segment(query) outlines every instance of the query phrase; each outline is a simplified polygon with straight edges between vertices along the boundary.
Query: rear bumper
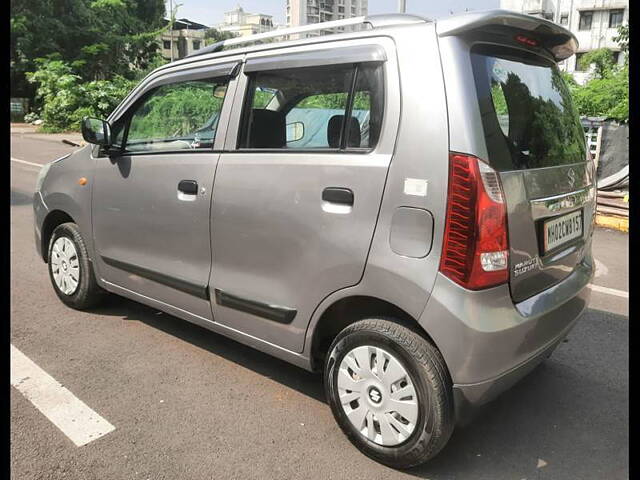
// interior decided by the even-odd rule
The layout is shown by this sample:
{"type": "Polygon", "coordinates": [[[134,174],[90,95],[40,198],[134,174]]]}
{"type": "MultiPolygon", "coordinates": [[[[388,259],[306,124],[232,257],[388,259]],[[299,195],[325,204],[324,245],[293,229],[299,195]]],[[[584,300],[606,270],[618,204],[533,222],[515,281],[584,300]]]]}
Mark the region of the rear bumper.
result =
{"type": "Polygon", "coordinates": [[[476,408],[492,400],[526,375],[548,356],[567,335],[587,306],[590,298],[590,290],[587,286],[593,275],[592,261],[583,261],[569,277],[553,287],[521,303],[514,305],[511,300],[508,286],[504,285],[480,292],[473,292],[464,289],[439,274],[431,297],[419,321],[431,336],[443,355],[453,381],[455,407],[459,424],[464,422],[476,408]]]}
{"type": "Polygon", "coordinates": [[[464,424],[471,420],[478,408],[494,399],[502,393],[506,391],[522,379],[553,353],[555,349],[567,335],[576,322],[577,317],[558,337],[524,362],[501,375],[495,378],[474,384],[453,384],[453,391],[456,417],[458,424],[464,424]]]}

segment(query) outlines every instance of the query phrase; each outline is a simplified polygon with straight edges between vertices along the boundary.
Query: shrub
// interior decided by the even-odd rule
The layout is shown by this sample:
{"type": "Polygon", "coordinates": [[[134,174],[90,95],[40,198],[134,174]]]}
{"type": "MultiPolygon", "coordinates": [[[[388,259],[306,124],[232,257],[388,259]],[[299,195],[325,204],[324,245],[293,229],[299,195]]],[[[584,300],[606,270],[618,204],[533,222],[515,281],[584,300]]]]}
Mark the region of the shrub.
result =
{"type": "Polygon", "coordinates": [[[58,132],[72,130],[79,130],[81,121],[84,116],[91,116],[105,119],[134,86],[135,82],[120,76],[114,77],[111,81],[99,80],[82,83],[80,76],[74,73],[73,68],[63,61],[54,59],[39,59],[37,63],[39,68],[35,72],[27,73],[27,77],[30,82],[38,85],[36,93],[37,98],[42,104],[40,118],[44,121],[43,130],[50,132],[58,132]]]}
{"type": "Polygon", "coordinates": [[[589,81],[584,86],[572,89],[573,97],[578,110],[581,115],[592,116],[602,116],[616,120],[620,122],[627,122],[629,115],[629,89],[628,66],[626,66],[603,78],[596,78],[589,81]]]}
{"type": "Polygon", "coordinates": [[[24,115],[24,122],[27,123],[32,123],[37,120],[39,119],[39,115],[35,112],[31,112],[24,115]]]}

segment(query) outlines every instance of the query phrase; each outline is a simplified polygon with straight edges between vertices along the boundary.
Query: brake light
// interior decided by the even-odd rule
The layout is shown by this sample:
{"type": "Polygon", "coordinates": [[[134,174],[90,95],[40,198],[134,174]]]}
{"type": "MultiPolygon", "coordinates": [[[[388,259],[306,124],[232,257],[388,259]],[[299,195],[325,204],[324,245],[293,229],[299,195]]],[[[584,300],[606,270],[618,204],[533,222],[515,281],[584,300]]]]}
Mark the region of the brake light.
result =
{"type": "Polygon", "coordinates": [[[451,152],[449,159],[449,181],[443,250],[440,265],[440,271],[449,278],[467,289],[478,290],[507,282],[509,277],[508,268],[508,240],[506,210],[503,192],[498,174],[490,167],[475,157],[451,152]]]}
{"type": "Polygon", "coordinates": [[[515,39],[520,43],[529,46],[534,47],[538,46],[538,43],[535,39],[528,37],[524,35],[516,35],[515,39]]]}

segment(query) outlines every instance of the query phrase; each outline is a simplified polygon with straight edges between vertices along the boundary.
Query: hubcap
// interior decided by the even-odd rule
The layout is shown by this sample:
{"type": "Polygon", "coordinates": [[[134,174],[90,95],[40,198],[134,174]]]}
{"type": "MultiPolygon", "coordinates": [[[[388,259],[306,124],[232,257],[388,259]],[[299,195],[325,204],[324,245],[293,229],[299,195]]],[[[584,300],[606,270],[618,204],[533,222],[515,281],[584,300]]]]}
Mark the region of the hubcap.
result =
{"type": "Polygon", "coordinates": [[[78,288],[80,273],[79,261],[76,248],[72,241],[66,237],[60,237],[54,242],[51,253],[51,268],[55,284],[61,292],[67,295],[72,295],[78,288]]]}
{"type": "Polygon", "coordinates": [[[407,371],[397,359],[384,349],[371,346],[359,346],[347,353],[342,360],[339,368],[337,385],[340,401],[344,412],[352,424],[363,436],[382,446],[394,446],[406,441],[415,429],[418,419],[418,401],[413,383],[407,371]]]}

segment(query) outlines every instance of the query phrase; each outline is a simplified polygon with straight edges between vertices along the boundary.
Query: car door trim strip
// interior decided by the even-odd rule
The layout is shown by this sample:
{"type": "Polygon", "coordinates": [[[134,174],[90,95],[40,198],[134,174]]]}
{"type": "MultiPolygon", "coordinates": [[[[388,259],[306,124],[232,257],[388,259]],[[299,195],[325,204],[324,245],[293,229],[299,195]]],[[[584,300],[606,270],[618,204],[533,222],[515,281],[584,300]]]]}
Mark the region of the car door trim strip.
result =
{"type": "Polygon", "coordinates": [[[215,298],[217,304],[223,306],[248,313],[280,323],[286,324],[290,324],[297,314],[297,310],[289,307],[274,305],[247,299],[225,292],[219,289],[215,289],[215,298]]]}
{"type": "Polygon", "coordinates": [[[101,255],[101,259],[108,265],[134,274],[147,279],[164,285],[205,300],[209,300],[209,293],[208,286],[194,283],[187,280],[171,276],[143,267],[107,257],[101,255]]]}

